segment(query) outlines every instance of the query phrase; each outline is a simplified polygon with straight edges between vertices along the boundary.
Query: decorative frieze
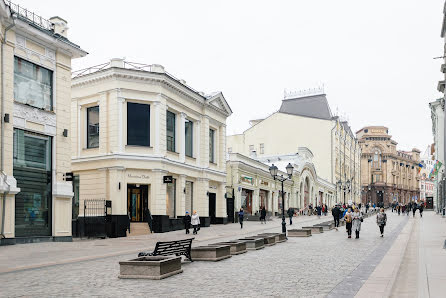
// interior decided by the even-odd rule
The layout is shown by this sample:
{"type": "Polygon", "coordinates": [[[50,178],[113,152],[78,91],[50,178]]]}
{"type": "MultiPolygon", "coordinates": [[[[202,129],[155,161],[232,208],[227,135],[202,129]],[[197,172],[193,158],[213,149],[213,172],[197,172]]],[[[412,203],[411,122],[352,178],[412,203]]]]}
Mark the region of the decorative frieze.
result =
{"type": "Polygon", "coordinates": [[[14,103],[13,119],[13,123],[15,127],[19,128],[26,129],[26,125],[27,121],[43,125],[45,130],[43,132],[49,135],[56,135],[56,114],[29,106],[17,103],[14,103]]]}

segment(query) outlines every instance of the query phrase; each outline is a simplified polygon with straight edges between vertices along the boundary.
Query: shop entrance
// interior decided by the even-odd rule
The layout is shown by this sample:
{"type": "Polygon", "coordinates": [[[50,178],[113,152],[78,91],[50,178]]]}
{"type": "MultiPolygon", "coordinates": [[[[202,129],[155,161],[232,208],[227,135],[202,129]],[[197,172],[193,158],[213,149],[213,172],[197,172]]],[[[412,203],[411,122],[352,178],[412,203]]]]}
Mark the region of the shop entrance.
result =
{"type": "Polygon", "coordinates": [[[253,191],[252,190],[242,189],[241,203],[241,207],[243,208],[245,213],[250,214],[252,214],[252,195],[253,191]]]}
{"type": "Polygon", "coordinates": [[[216,194],[214,193],[209,193],[209,212],[210,222],[211,224],[215,224],[216,222],[216,194]]]}
{"type": "Polygon", "coordinates": [[[148,200],[148,185],[128,184],[127,187],[128,197],[127,201],[128,211],[129,217],[131,222],[147,222],[148,200]]]}
{"type": "Polygon", "coordinates": [[[426,197],[426,209],[433,209],[433,197],[426,197]]]}

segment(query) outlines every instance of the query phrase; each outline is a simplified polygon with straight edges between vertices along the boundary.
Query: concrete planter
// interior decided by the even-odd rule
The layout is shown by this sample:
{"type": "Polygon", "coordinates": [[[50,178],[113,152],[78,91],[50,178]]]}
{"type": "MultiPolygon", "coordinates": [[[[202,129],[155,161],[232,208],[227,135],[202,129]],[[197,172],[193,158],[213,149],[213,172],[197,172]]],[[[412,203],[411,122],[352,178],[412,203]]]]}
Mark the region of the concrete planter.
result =
{"type": "Polygon", "coordinates": [[[191,257],[193,261],[219,261],[231,257],[230,249],[230,245],[217,245],[213,246],[208,246],[192,247],[191,252],[191,257]]]}
{"type": "Polygon", "coordinates": [[[181,257],[159,256],[146,256],[127,261],[123,261],[119,262],[120,268],[120,274],[118,277],[122,279],[151,279],[158,280],[163,279],[176,274],[183,272],[181,268],[181,257]]]}
{"type": "Polygon", "coordinates": [[[293,230],[288,230],[288,236],[291,237],[308,237],[312,236],[311,231],[310,229],[291,229],[293,230]]]}
{"type": "Polygon", "coordinates": [[[310,229],[312,234],[316,234],[323,233],[323,227],[313,226],[309,226],[311,227],[303,227],[303,229],[310,229]]]}
{"type": "Polygon", "coordinates": [[[334,224],[332,223],[328,223],[330,224],[318,224],[313,226],[318,227],[323,227],[324,232],[325,231],[328,231],[334,229],[334,224]]]}
{"type": "Polygon", "coordinates": [[[260,234],[255,237],[263,238],[264,240],[264,245],[267,246],[272,246],[276,244],[275,241],[275,235],[264,234],[260,234]]]}
{"type": "Polygon", "coordinates": [[[264,233],[261,235],[274,235],[275,237],[275,242],[278,243],[285,242],[287,240],[286,235],[285,233],[264,233]]]}
{"type": "Polygon", "coordinates": [[[262,238],[246,238],[242,239],[238,239],[246,242],[246,249],[249,250],[256,250],[264,248],[264,239],[262,238]]]}
{"type": "Polygon", "coordinates": [[[222,242],[208,245],[210,246],[214,246],[229,245],[230,247],[230,254],[232,255],[236,255],[244,253],[248,252],[247,251],[246,246],[246,242],[242,241],[230,241],[226,242],[222,242]]]}

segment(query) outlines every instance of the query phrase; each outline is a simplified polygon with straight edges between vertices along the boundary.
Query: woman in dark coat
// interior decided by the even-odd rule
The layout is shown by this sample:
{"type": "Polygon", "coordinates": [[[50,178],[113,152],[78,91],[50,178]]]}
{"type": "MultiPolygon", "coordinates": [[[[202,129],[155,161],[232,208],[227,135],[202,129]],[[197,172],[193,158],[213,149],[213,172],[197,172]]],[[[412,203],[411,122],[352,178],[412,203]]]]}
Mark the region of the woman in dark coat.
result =
{"type": "Polygon", "coordinates": [[[265,223],[266,225],[266,210],[264,206],[263,206],[260,212],[260,219],[261,223],[265,223]]]}
{"type": "Polygon", "coordinates": [[[244,212],[243,208],[240,208],[239,215],[239,222],[242,230],[243,226],[244,212]]]}
{"type": "Polygon", "coordinates": [[[190,216],[188,211],[186,211],[186,214],[183,219],[184,227],[185,225],[186,234],[188,234],[191,232],[189,231],[191,224],[191,216],[190,216]]]}

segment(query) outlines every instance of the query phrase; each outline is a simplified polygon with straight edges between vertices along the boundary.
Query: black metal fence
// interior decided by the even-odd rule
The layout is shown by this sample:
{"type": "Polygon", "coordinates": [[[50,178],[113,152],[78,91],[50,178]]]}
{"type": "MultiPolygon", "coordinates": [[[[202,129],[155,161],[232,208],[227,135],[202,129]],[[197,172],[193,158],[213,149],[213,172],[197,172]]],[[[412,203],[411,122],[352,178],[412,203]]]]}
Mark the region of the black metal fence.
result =
{"type": "Polygon", "coordinates": [[[83,221],[84,235],[87,237],[94,237],[105,238],[107,235],[107,229],[110,224],[111,220],[111,201],[103,199],[85,199],[84,202],[84,216],[83,221]]]}

